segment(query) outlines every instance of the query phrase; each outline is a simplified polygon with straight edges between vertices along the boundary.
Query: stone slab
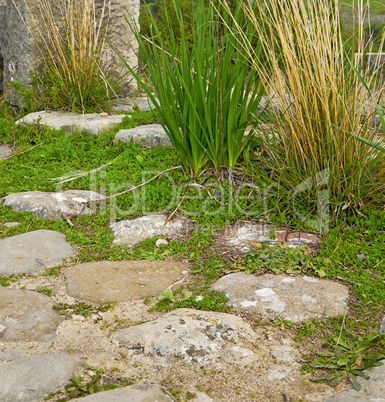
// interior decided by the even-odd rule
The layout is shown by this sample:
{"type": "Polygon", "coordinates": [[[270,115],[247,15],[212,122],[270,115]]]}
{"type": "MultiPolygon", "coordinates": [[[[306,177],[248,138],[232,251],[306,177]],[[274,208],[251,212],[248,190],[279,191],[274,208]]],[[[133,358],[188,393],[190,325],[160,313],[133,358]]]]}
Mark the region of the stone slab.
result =
{"type": "Polygon", "coordinates": [[[8,158],[12,153],[12,148],[6,145],[0,145],[0,160],[8,158]]]}
{"type": "Polygon", "coordinates": [[[252,349],[254,349],[253,344],[256,340],[256,334],[249,325],[234,315],[222,313],[201,311],[190,309],[177,309],[156,320],[122,330],[112,335],[110,339],[112,343],[128,348],[131,355],[138,355],[142,354],[159,355],[165,357],[176,356],[187,362],[194,361],[200,363],[209,361],[214,363],[221,360],[230,364],[249,364],[259,359],[252,349]]]}
{"type": "Polygon", "coordinates": [[[31,124],[36,123],[50,128],[59,130],[63,128],[68,134],[76,130],[96,135],[110,130],[122,122],[125,115],[114,115],[102,116],[96,113],[86,114],[64,112],[48,111],[41,111],[32,113],[15,122],[15,124],[31,124]]]}
{"type": "Polygon", "coordinates": [[[354,390],[352,386],[348,385],[345,389],[333,395],[326,400],[326,402],[385,402],[385,365],[375,367],[365,371],[371,376],[369,379],[365,379],[358,376],[356,378],[358,382],[361,386],[361,390],[359,391],[354,390]]]}
{"type": "Polygon", "coordinates": [[[83,362],[71,356],[59,353],[44,355],[39,355],[31,356],[18,352],[0,352],[0,400],[4,402],[27,401],[36,401],[41,400],[49,394],[63,388],[71,379],[77,377],[81,369],[88,367],[83,362]]]}
{"type": "Polygon", "coordinates": [[[131,141],[134,143],[139,144],[148,148],[157,148],[167,146],[171,146],[172,144],[170,140],[163,127],[159,124],[148,124],[129,129],[119,131],[114,138],[114,142],[122,141],[125,144],[131,141]]]}
{"type": "Polygon", "coordinates": [[[114,243],[127,245],[132,247],[141,241],[156,236],[166,236],[175,235],[182,232],[184,227],[183,219],[173,219],[164,226],[168,216],[161,214],[154,214],[152,215],[147,215],[131,220],[124,220],[111,224],[111,228],[114,233],[114,243]]]}
{"type": "Polygon", "coordinates": [[[89,301],[95,303],[103,303],[142,299],[142,298],[159,296],[160,292],[164,291],[171,285],[186,276],[189,272],[188,265],[182,262],[168,260],[162,261],[145,260],[141,261],[101,261],[77,265],[67,269],[64,273],[66,281],[66,287],[68,295],[77,299],[89,301]]]}
{"type": "Polygon", "coordinates": [[[134,109],[135,105],[142,111],[147,111],[155,109],[153,103],[149,100],[147,96],[142,96],[144,97],[136,98],[127,98],[116,100],[115,99],[113,109],[116,111],[121,111],[132,112],[134,109]]]}
{"type": "Polygon", "coordinates": [[[24,212],[32,212],[38,217],[44,219],[48,218],[56,220],[61,218],[72,217],[79,215],[92,214],[96,204],[87,205],[88,201],[104,200],[105,196],[93,191],[83,190],[68,190],[63,192],[46,192],[36,191],[15,193],[5,196],[0,200],[0,204],[12,207],[13,210],[24,212]]]}
{"type": "Polygon", "coordinates": [[[275,229],[274,225],[270,225],[253,222],[236,222],[233,226],[226,226],[223,236],[229,245],[230,245],[245,253],[251,250],[255,243],[286,244],[290,246],[305,246],[310,244],[314,245],[319,243],[319,239],[316,235],[303,232],[297,232],[289,233],[287,229],[281,228],[275,229]]]}
{"type": "Polygon", "coordinates": [[[50,341],[56,338],[56,329],[63,319],[53,308],[54,302],[47,296],[34,291],[14,289],[0,287],[0,326],[4,327],[1,333],[1,339],[9,341],[40,341],[38,342],[50,341]]]}
{"type": "Polygon", "coordinates": [[[74,399],[74,401],[101,402],[109,401],[118,402],[150,402],[154,401],[161,402],[169,402],[176,401],[167,391],[164,387],[156,384],[137,384],[126,387],[89,395],[83,398],[78,399],[74,399]]]}
{"type": "Polygon", "coordinates": [[[308,319],[319,318],[325,313],[326,316],[338,316],[344,314],[349,294],[347,287],[330,280],[322,280],[308,276],[295,276],[267,274],[258,276],[242,273],[229,274],[221,278],[212,285],[211,289],[224,293],[228,298],[228,305],[233,305],[236,310],[252,312],[265,319],[270,319],[279,317],[295,322],[300,322],[308,319]]]}
{"type": "Polygon", "coordinates": [[[39,230],[10,237],[0,240],[0,275],[4,275],[8,276],[21,273],[31,273],[42,269],[46,267],[55,265],[63,261],[63,259],[71,257],[75,255],[75,249],[67,242],[64,234],[58,232],[47,230],[39,230]]]}

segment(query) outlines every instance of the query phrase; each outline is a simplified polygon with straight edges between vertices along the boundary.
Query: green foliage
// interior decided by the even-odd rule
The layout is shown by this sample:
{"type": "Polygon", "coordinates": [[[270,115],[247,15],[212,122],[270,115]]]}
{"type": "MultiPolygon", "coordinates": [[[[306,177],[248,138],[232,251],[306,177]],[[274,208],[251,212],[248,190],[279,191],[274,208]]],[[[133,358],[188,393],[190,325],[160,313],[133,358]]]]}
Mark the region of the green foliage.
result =
{"type": "MultiPolygon", "coordinates": [[[[246,127],[250,122],[252,113],[256,111],[263,92],[260,79],[254,69],[250,69],[250,61],[236,45],[239,38],[233,31],[234,21],[226,11],[219,6],[219,11],[223,20],[219,22],[215,9],[211,3],[205,8],[204,1],[199,1],[198,10],[192,21],[193,43],[191,49],[187,36],[183,14],[178,2],[173,2],[173,7],[176,17],[172,19],[166,11],[165,18],[168,33],[162,34],[153,17],[151,17],[151,38],[144,38],[132,21],[128,21],[139,43],[139,48],[149,74],[156,98],[143,80],[126,64],[130,72],[138,81],[154,104],[169,138],[179,154],[185,167],[195,176],[212,165],[217,173],[223,167],[235,167],[242,153],[252,144],[253,131],[244,137],[246,127]],[[180,29],[180,42],[178,41],[173,26],[176,22],[180,29]]],[[[254,39],[251,22],[246,22],[242,27],[250,40],[254,39]]],[[[242,11],[240,3],[235,10],[235,18],[240,18],[242,11]]],[[[255,48],[255,58],[262,54],[258,43],[255,48]]]]}
{"type": "Polygon", "coordinates": [[[104,304],[100,305],[96,305],[91,303],[78,301],[74,304],[69,304],[60,302],[53,306],[53,309],[59,311],[59,314],[65,316],[69,318],[72,314],[81,315],[87,318],[92,314],[96,314],[99,312],[104,312],[115,307],[115,304],[111,303],[104,304]]]}
{"type": "Polygon", "coordinates": [[[359,391],[361,387],[356,378],[356,375],[366,379],[369,378],[369,374],[365,373],[364,370],[373,367],[382,365],[381,360],[385,358],[384,339],[384,335],[373,334],[364,338],[345,331],[344,336],[342,336],[342,327],[339,336],[332,336],[325,345],[326,350],[317,353],[319,357],[310,363],[310,367],[317,369],[326,369],[331,370],[331,373],[311,378],[312,381],[326,381],[330,386],[335,387],[342,383],[345,379],[349,380],[355,390],[359,391]]]}
{"type": "Polygon", "coordinates": [[[311,255],[306,247],[300,247],[292,248],[285,246],[279,246],[271,247],[267,245],[257,250],[252,250],[245,255],[240,267],[233,267],[236,269],[245,269],[248,274],[264,269],[269,270],[278,275],[284,273],[306,273],[316,275],[323,277],[326,275],[325,270],[330,265],[330,261],[326,258],[318,258],[311,255]]]}
{"type": "Polygon", "coordinates": [[[49,297],[52,293],[52,289],[47,289],[40,286],[38,286],[35,290],[35,291],[45,295],[49,297]]]}

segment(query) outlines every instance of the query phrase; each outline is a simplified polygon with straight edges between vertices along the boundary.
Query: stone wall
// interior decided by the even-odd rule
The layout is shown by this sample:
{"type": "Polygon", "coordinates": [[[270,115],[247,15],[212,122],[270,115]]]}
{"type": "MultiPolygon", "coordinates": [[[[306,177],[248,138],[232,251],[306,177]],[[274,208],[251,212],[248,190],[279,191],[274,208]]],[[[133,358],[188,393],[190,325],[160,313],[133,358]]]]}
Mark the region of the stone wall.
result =
{"type": "MultiPolygon", "coordinates": [[[[3,79],[0,79],[0,87],[6,84],[8,80],[19,81],[24,85],[28,83],[31,71],[42,69],[44,52],[40,51],[39,46],[43,40],[36,27],[36,23],[45,40],[49,40],[47,35],[38,6],[37,0],[0,0],[0,68],[3,72],[3,79]]],[[[139,4],[140,0],[92,0],[95,4],[96,13],[102,9],[104,1],[106,2],[107,15],[104,19],[103,27],[108,25],[107,37],[131,67],[138,65],[135,53],[137,46],[134,36],[125,20],[123,13],[126,9],[137,23],[139,16],[139,4]]],[[[71,0],[49,0],[56,20],[59,26],[62,26],[59,7],[54,5],[71,0]]],[[[107,62],[121,63],[108,47],[105,56],[107,62]]],[[[132,82],[129,89],[137,88],[132,82]]],[[[41,45],[40,50],[45,48],[41,45]]]]}

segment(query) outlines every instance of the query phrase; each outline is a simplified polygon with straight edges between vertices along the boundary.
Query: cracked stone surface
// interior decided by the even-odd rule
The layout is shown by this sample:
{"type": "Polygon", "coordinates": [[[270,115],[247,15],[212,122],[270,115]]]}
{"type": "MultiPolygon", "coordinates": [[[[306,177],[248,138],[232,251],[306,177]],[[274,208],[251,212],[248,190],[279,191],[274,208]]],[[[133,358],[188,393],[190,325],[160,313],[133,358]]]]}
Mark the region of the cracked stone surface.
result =
{"type": "Polygon", "coordinates": [[[275,229],[275,226],[253,222],[236,222],[234,225],[226,227],[224,231],[223,236],[226,240],[228,244],[245,253],[252,249],[253,244],[258,243],[285,244],[290,247],[299,246],[305,246],[311,244],[315,244],[319,243],[319,238],[312,234],[304,232],[297,232],[289,233],[287,229],[281,228],[275,229]]]}
{"type": "Polygon", "coordinates": [[[0,287],[0,336],[2,340],[15,341],[37,341],[41,342],[50,341],[56,338],[56,330],[59,324],[63,321],[63,317],[53,310],[54,302],[47,296],[34,291],[14,289],[0,287]]]}
{"type": "Polygon", "coordinates": [[[121,130],[117,133],[114,139],[115,142],[122,141],[123,143],[127,143],[131,141],[134,143],[139,144],[148,148],[155,148],[167,146],[171,146],[172,145],[170,140],[162,126],[159,124],[148,124],[129,129],[121,130]]]}
{"type": "Polygon", "coordinates": [[[64,274],[66,281],[66,289],[69,296],[82,300],[89,301],[95,303],[104,303],[125,301],[157,296],[171,285],[182,279],[190,272],[187,264],[179,261],[164,260],[164,261],[145,260],[141,261],[102,261],[80,264],[67,269],[64,274]]]}
{"type": "Polygon", "coordinates": [[[75,378],[82,369],[86,367],[86,364],[71,356],[60,353],[30,356],[20,352],[6,352],[0,352],[0,400],[5,402],[24,401],[36,401],[41,400],[49,394],[64,388],[71,378],[75,378]]]}
{"type": "Polygon", "coordinates": [[[32,212],[36,216],[43,219],[49,218],[56,220],[65,217],[71,217],[79,215],[93,214],[96,204],[87,204],[89,201],[104,200],[105,196],[93,191],[83,190],[68,190],[61,192],[46,192],[36,191],[15,193],[5,196],[0,200],[0,204],[11,206],[13,210],[24,212],[32,212]]]}
{"type": "Polygon", "coordinates": [[[15,123],[16,125],[37,123],[44,126],[47,126],[53,129],[63,129],[69,133],[78,130],[92,134],[97,135],[103,132],[107,132],[117,125],[121,123],[125,115],[118,115],[104,116],[96,113],[86,114],[50,111],[40,111],[38,112],[30,113],[15,123]]]}
{"type": "Polygon", "coordinates": [[[343,314],[347,305],[348,295],[348,288],[336,282],[307,276],[295,276],[267,274],[258,276],[242,273],[229,274],[221,278],[212,285],[212,289],[224,293],[228,298],[228,305],[233,305],[236,310],[252,312],[267,319],[280,317],[295,322],[299,322],[313,318],[320,318],[325,311],[326,316],[337,316],[343,314]]]}
{"type": "Polygon", "coordinates": [[[163,402],[169,402],[176,401],[166,390],[164,387],[156,384],[137,384],[126,387],[112,390],[89,395],[83,398],[75,399],[73,400],[79,402],[83,401],[96,402],[103,402],[107,401],[120,402],[148,402],[152,401],[163,402]]]}
{"type": "MultiPolygon", "coordinates": [[[[122,330],[112,335],[110,339],[112,343],[127,348],[131,354],[143,354],[158,355],[166,357],[174,356],[182,358],[186,362],[194,361],[200,363],[208,361],[214,362],[219,359],[231,364],[248,364],[258,361],[259,357],[254,351],[253,343],[256,338],[256,334],[249,325],[236,316],[230,314],[200,311],[182,308],[171,312],[154,321],[149,322],[122,330]]],[[[263,354],[268,352],[259,348],[258,353],[263,354]]]]}
{"type": "Polygon", "coordinates": [[[0,240],[0,275],[8,276],[21,273],[31,273],[62,262],[64,258],[68,258],[75,255],[75,250],[66,240],[66,236],[58,232],[47,230],[39,230],[10,237],[0,240]]]}
{"type": "Polygon", "coordinates": [[[181,219],[173,219],[164,226],[168,216],[161,214],[154,214],[152,215],[147,215],[131,220],[124,220],[110,225],[114,233],[114,243],[120,244],[124,244],[128,246],[133,246],[145,239],[157,236],[166,236],[175,235],[182,232],[184,227],[183,220],[181,219]]]}

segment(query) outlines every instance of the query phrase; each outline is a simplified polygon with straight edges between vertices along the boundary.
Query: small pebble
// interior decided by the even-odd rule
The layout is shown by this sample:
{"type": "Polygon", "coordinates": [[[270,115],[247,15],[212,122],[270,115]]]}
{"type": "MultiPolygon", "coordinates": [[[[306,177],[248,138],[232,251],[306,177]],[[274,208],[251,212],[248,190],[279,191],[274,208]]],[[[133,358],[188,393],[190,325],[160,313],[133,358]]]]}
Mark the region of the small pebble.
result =
{"type": "Polygon", "coordinates": [[[103,117],[107,117],[108,115],[108,113],[104,112],[100,113],[100,116],[103,117]]]}
{"type": "Polygon", "coordinates": [[[72,319],[75,321],[85,321],[85,320],[84,316],[78,315],[72,315],[72,319]]]}
{"type": "Polygon", "coordinates": [[[159,247],[163,245],[168,245],[168,244],[167,240],[163,239],[158,239],[155,244],[156,244],[156,247],[159,247]]]}

